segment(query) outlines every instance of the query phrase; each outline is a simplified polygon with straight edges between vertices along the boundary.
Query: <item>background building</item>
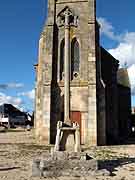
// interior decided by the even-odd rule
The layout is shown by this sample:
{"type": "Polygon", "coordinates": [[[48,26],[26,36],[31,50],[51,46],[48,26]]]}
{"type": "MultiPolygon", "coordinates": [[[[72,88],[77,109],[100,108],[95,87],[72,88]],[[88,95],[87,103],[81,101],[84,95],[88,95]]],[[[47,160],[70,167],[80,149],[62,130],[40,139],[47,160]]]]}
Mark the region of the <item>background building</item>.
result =
{"type": "Polygon", "coordinates": [[[0,106],[0,119],[1,123],[4,119],[5,118],[7,118],[8,122],[10,127],[14,127],[16,125],[25,125],[27,118],[27,114],[24,112],[22,112],[11,104],[4,104],[0,106]]]}

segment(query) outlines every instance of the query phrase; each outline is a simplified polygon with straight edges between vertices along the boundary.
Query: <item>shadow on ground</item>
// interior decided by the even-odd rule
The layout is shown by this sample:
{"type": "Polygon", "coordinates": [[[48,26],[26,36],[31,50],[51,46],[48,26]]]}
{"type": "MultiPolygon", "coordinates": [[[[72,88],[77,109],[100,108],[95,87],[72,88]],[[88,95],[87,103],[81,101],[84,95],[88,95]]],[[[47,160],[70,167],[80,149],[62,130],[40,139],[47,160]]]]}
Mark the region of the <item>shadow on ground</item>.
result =
{"type": "Polygon", "coordinates": [[[20,169],[20,167],[2,167],[1,169],[0,167],[0,171],[7,171],[11,170],[20,169]]]}
{"type": "Polygon", "coordinates": [[[115,168],[120,167],[124,166],[122,165],[132,164],[130,163],[135,163],[135,158],[119,158],[121,159],[113,160],[99,160],[98,163],[98,170],[106,169],[106,170],[110,172],[110,176],[115,176],[116,174],[114,173],[118,170],[115,168]]]}

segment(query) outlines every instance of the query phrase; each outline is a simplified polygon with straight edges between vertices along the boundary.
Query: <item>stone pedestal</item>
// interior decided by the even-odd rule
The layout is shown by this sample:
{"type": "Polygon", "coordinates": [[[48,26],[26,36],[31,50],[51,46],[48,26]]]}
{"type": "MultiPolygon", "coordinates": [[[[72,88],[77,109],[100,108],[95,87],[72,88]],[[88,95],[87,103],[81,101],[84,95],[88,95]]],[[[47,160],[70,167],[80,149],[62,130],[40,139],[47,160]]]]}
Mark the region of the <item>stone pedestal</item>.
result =
{"type": "Polygon", "coordinates": [[[76,128],[75,135],[75,152],[81,152],[81,148],[80,143],[81,145],[80,138],[80,129],[78,128],[76,128]]]}
{"type": "Polygon", "coordinates": [[[70,130],[69,128],[65,130],[62,130],[62,136],[60,146],[60,150],[64,151],[73,152],[75,149],[75,130],[70,130]]]}
{"type": "Polygon", "coordinates": [[[42,159],[37,161],[33,161],[32,168],[32,176],[39,177],[51,178],[54,177],[57,179],[57,177],[61,177],[65,176],[69,178],[70,179],[73,177],[78,176],[83,177],[88,176],[97,171],[98,167],[98,163],[96,160],[92,159],[91,158],[87,159],[88,155],[86,153],[82,153],[62,152],[58,151],[60,152],[53,152],[50,157],[45,158],[47,159],[42,159]]]}
{"type": "Polygon", "coordinates": [[[79,152],[81,151],[80,140],[80,132],[79,125],[76,123],[73,124],[73,126],[67,127],[63,127],[63,124],[60,120],[57,125],[57,133],[56,138],[54,151],[66,151],[75,152],[79,152]]]}

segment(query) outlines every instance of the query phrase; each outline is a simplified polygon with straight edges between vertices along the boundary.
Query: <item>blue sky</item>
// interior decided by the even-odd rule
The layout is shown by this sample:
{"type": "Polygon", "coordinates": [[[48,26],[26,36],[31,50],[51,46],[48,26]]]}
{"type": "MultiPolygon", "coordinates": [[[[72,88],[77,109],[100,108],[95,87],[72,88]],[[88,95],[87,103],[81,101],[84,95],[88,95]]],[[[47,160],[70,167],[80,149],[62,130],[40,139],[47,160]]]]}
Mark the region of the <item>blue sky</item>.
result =
{"type": "MultiPolygon", "coordinates": [[[[135,7],[135,2],[132,0],[97,0],[97,17],[102,17],[106,19],[107,19],[107,21],[111,23],[115,29],[115,31],[113,31],[117,34],[120,34],[127,31],[131,32],[135,32],[135,21],[133,21],[133,17],[135,16],[134,5],[135,7]]],[[[106,48],[110,48],[115,47],[117,43],[114,41],[113,41],[105,36],[102,36],[101,41],[101,42],[106,48]]]]}
{"type": "MultiPolygon", "coordinates": [[[[33,92],[34,87],[35,75],[33,65],[37,62],[38,54],[38,43],[39,37],[41,32],[46,18],[47,10],[47,0],[25,0],[21,1],[15,0],[1,0],[0,11],[0,57],[1,66],[0,75],[0,103],[5,102],[9,102],[21,107],[25,110],[32,110],[32,106],[34,91],[33,92]]],[[[125,57],[129,63],[128,67],[131,75],[132,83],[135,89],[135,82],[133,74],[135,67],[132,65],[135,64],[133,55],[134,45],[133,39],[135,39],[135,22],[133,18],[135,15],[134,6],[135,8],[135,2],[132,0],[97,0],[97,16],[102,25],[101,32],[101,44],[113,54],[117,58],[121,58],[121,64],[125,63],[123,62],[125,57]],[[128,52],[121,57],[118,52],[123,50],[125,47],[129,48],[128,52]]],[[[135,98],[132,98],[132,102],[135,106],[135,98]]],[[[133,92],[135,91],[133,88],[133,92]]]]}
{"type": "Polygon", "coordinates": [[[7,102],[7,101],[15,104],[26,109],[32,109],[31,97],[33,93],[32,89],[34,88],[34,82],[35,78],[34,69],[33,65],[37,62],[38,52],[38,41],[40,33],[42,29],[45,18],[46,11],[45,6],[45,0],[25,0],[21,1],[15,0],[9,1],[11,0],[1,0],[0,11],[0,23],[1,21],[0,30],[0,57],[1,61],[0,80],[0,104],[3,101],[7,102]],[[7,85],[6,89],[1,85],[7,85]],[[16,87],[19,83],[21,85],[16,87]]]}
{"type": "Polygon", "coordinates": [[[132,106],[135,106],[135,21],[133,21],[133,19],[135,15],[134,6],[135,6],[135,2],[132,0],[103,0],[97,0],[97,18],[101,26],[101,43],[114,57],[120,61],[120,66],[123,67],[125,63],[127,64],[131,87],[132,93],[132,106]]]}

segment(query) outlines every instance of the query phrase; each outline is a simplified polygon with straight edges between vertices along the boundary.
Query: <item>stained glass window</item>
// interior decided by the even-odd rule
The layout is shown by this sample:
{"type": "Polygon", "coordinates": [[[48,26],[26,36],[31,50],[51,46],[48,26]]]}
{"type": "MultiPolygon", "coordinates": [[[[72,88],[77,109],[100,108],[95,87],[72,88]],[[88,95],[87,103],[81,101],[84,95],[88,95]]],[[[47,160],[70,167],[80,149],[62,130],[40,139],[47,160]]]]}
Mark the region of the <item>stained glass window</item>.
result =
{"type": "Polygon", "coordinates": [[[79,44],[76,38],[75,37],[72,41],[71,46],[71,70],[72,78],[73,80],[73,76],[74,72],[79,72],[80,60],[79,44]]]}

